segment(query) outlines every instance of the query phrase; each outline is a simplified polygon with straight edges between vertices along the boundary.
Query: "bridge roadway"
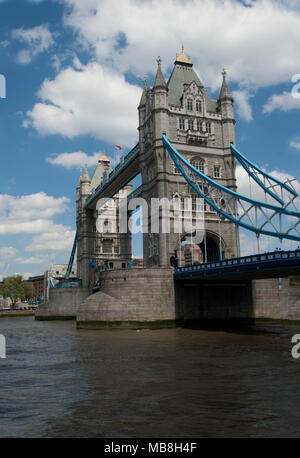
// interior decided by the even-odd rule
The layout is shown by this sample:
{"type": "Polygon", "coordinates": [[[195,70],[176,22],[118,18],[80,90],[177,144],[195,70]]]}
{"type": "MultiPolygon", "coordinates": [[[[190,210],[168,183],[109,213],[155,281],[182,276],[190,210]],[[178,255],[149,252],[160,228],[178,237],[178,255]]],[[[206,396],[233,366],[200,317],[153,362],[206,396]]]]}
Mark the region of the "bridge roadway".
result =
{"type": "Polygon", "coordinates": [[[197,283],[205,281],[231,281],[250,280],[270,278],[281,278],[293,275],[300,275],[300,249],[293,251],[277,251],[218,261],[200,264],[196,264],[178,268],[175,269],[174,278],[177,281],[197,281],[197,283]]]}
{"type": "Polygon", "coordinates": [[[101,198],[111,198],[126,185],[136,176],[140,173],[139,150],[139,142],[121,161],[112,171],[109,175],[107,179],[98,186],[87,199],[84,208],[87,209],[96,209],[97,201],[101,198]]]}

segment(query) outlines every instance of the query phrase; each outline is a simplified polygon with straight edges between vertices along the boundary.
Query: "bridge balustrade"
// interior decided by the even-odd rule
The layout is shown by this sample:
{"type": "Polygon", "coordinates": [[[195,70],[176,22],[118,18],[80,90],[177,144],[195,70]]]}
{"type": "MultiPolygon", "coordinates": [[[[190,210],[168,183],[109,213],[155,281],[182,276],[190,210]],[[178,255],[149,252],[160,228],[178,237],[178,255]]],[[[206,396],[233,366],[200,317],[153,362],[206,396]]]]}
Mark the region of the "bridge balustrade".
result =
{"type": "Polygon", "coordinates": [[[206,271],[220,269],[224,269],[233,266],[235,267],[249,265],[248,266],[269,264],[273,260],[284,260],[295,259],[300,261],[300,249],[293,251],[279,251],[271,252],[267,253],[248,256],[237,258],[233,258],[229,260],[224,260],[216,262],[212,262],[200,264],[196,264],[183,267],[179,267],[175,269],[175,275],[183,273],[206,271]]]}

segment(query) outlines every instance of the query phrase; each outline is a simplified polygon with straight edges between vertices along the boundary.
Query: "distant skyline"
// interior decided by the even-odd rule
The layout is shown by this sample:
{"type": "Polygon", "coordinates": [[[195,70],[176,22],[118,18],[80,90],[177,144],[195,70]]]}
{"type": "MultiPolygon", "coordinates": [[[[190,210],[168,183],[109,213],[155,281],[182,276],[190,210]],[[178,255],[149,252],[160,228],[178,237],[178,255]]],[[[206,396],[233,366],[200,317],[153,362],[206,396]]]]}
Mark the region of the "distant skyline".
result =
{"type": "MultiPolygon", "coordinates": [[[[300,178],[300,2],[296,0],[121,0],[0,0],[0,132],[1,144],[0,193],[0,278],[17,273],[27,276],[42,273],[53,263],[68,263],[75,233],[75,190],[81,168],[88,164],[90,176],[104,150],[113,165],[138,142],[138,107],[145,75],[152,86],[157,67],[156,56],[161,56],[165,80],[170,75],[176,55],[184,44],[186,54],[191,57],[195,69],[214,100],[218,97],[222,79],[222,69],[226,68],[228,82],[235,101],[237,148],[250,159],[277,176],[300,178]]],[[[255,251],[255,236],[243,232],[241,238],[243,250],[255,251]]],[[[238,167],[237,174],[239,191],[249,193],[246,177],[238,167]]],[[[275,248],[279,242],[262,240],[262,249],[275,248]]],[[[140,238],[135,238],[133,255],[141,255],[140,238]]],[[[284,247],[294,246],[287,242],[284,247]]]]}

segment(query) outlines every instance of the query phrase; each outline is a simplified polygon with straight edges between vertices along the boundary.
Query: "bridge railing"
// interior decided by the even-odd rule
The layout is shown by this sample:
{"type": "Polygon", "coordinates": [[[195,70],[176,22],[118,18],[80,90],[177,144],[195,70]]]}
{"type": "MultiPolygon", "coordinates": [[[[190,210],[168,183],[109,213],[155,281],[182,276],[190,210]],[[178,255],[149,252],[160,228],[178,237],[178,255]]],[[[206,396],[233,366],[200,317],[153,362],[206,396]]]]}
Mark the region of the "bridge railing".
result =
{"type": "Polygon", "coordinates": [[[124,157],[121,160],[117,166],[112,170],[108,176],[107,180],[102,181],[98,187],[94,189],[92,193],[86,200],[85,204],[85,208],[89,206],[94,200],[107,186],[113,182],[116,178],[129,164],[139,153],[139,143],[137,143],[133,149],[124,157]]]}
{"type": "Polygon", "coordinates": [[[297,260],[300,264],[300,249],[293,251],[277,251],[260,254],[251,255],[238,258],[234,258],[211,262],[180,267],[175,269],[175,274],[179,274],[196,272],[214,270],[218,270],[227,268],[232,267],[236,267],[248,265],[259,264],[263,265],[278,260],[284,261],[288,261],[292,259],[297,260]]]}

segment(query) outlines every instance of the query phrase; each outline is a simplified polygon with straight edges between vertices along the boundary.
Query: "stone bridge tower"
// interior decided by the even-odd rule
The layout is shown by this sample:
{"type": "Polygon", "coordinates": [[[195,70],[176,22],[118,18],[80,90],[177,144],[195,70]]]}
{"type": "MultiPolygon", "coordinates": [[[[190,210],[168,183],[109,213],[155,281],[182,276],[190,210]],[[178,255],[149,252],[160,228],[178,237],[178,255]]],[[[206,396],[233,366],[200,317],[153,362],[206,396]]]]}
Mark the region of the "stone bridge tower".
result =
{"type": "Polygon", "coordinates": [[[102,269],[127,268],[128,264],[132,257],[131,248],[131,234],[120,234],[118,226],[118,218],[117,211],[119,199],[123,198],[131,193],[132,187],[130,183],[121,190],[100,209],[94,208],[85,208],[86,200],[94,193],[96,188],[107,179],[107,177],[111,170],[109,158],[104,153],[99,159],[98,164],[91,179],[86,166],[83,174],[80,178],[76,188],[76,208],[77,244],[77,268],[78,278],[82,279],[83,287],[92,287],[99,278],[99,274],[102,269]]]}
{"type": "MultiPolygon", "coordinates": [[[[230,189],[236,190],[235,162],[230,149],[230,142],[235,143],[235,123],[232,97],[226,79],[226,72],[223,70],[223,81],[218,100],[212,100],[209,94],[193,68],[193,64],[182,48],[182,53],[176,56],[173,70],[167,83],[164,78],[161,67],[161,58],[156,59],[158,66],[153,88],[147,87],[146,80],[138,109],[139,116],[140,167],[142,175],[142,197],[150,204],[151,198],[194,197],[184,179],[177,171],[162,142],[162,136],[164,132],[176,148],[186,159],[207,175],[230,189]]],[[[219,259],[220,251],[222,256],[228,258],[240,255],[238,233],[236,226],[220,217],[208,206],[205,210],[205,230],[206,236],[200,246],[204,260],[209,261],[219,259]]],[[[181,250],[181,244],[187,234],[162,233],[152,234],[149,227],[148,233],[144,233],[144,266],[169,266],[181,250]]],[[[192,219],[196,217],[195,211],[192,219]]],[[[161,211],[159,217],[161,221],[161,211]]]]}

